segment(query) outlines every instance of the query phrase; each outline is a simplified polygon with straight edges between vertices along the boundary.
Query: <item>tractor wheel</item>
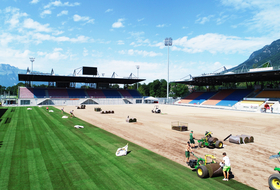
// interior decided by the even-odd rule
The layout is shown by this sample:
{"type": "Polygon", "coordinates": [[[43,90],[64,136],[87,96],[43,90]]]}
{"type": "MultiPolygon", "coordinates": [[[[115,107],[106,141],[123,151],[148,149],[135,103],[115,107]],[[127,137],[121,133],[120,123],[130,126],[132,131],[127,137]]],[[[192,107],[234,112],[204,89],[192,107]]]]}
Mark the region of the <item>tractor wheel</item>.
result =
{"type": "Polygon", "coordinates": [[[208,170],[205,165],[200,165],[202,166],[198,166],[197,171],[197,173],[198,177],[203,178],[205,178],[209,176],[209,174],[208,170]]]}
{"type": "Polygon", "coordinates": [[[204,148],[205,146],[206,145],[202,142],[199,142],[199,146],[200,148],[204,148]]]}
{"type": "Polygon", "coordinates": [[[280,174],[276,173],[277,174],[273,174],[269,177],[268,182],[270,189],[275,190],[279,190],[280,188],[280,174]]]}
{"type": "Polygon", "coordinates": [[[216,141],[215,146],[217,148],[223,148],[223,142],[221,141],[216,141]]]}
{"type": "Polygon", "coordinates": [[[154,113],[153,109],[152,112],[153,113],[154,113]]]}

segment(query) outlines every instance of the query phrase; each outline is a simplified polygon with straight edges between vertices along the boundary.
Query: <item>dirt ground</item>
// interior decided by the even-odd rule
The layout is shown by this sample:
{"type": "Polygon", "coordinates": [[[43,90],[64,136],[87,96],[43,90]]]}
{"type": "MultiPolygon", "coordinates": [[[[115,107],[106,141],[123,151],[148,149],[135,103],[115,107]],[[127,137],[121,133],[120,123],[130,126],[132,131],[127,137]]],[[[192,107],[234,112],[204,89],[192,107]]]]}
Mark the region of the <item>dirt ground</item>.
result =
{"type": "MultiPolygon", "coordinates": [[[[128,140],[187,167],[184,154],[186,142],[189,140],[190,129],[194,131],[194,136],[197,140],[202,137],[206,130],[212,132],[214,137],[222,140],[230,134],[235,135],[245,134],[254,136],[256,142],[248,144],[243,144],[239,145],[230,143],[228,140],[224,142],[225,147],[221,149],[198,148],[194,149],[194,153],[198,156],[202,157],[206,154],[215,154],[219,163],[222,159],[222,153],[226,152],[230,159],[233,173],[234,179],[257,189],[268,189],[268,177],[274,173],[273,168],[280,165],[276,159],[269,160],[269,156],[276,154],[280,151],[279,144],[279,140],[280,128],[278,123],[280,118],[280,114],[256,113],[238,111],[213,109],[168,105],[159,105],[163,114],[156,114],[150,113],[154,105],[140,105],[110,105],[88,106],[84,109],[78,109],[74,106],[68,106],[63,108],[68,114],[70,110],[74,109],[74,115],[92,124],[123,138],[128,140]],[[189,126],[189,131],[182,132],[171,130],[171,121],[176,121],[187,122],[189,126]],[[115,114],[102,114],[94,111],[94,107],[100,107],[104,110],[114,110],[115,114]],[[127,116],[136,117],[138,121],[137,123],[126,123],[127,116]]],[[[63,106],[57,106],[60,110],[63,106]]],[[[195,158],[191,155],[191,159],[195,158]]]]}

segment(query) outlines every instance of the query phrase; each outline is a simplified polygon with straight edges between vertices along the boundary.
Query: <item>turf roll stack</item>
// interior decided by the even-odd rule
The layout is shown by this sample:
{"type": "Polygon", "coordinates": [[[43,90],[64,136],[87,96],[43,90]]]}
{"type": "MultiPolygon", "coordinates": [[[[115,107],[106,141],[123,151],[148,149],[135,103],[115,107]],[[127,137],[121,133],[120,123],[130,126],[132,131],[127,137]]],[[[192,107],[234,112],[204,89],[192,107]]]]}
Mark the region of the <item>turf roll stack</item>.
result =
{"type": "Polygon", "coordinates": [[[241,136],[249,137],[248,138],[250,143],[254,142],[254,137],[249,135],[246,135],[242,134],[241,136]]]}

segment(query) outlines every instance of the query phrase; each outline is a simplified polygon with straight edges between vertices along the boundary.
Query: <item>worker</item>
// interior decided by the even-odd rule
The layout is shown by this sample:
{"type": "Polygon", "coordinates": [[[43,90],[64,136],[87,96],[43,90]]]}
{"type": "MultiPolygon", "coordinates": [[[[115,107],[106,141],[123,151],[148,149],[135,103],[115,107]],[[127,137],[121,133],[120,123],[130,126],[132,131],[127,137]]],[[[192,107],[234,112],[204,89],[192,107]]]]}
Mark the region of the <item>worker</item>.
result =
{"type": "Polygon", "coordinates": [[[193,151],[190,145],[190,142],[187,142],[186,149],[185,150],[186,162],[189,166],[189,163],[190,153],[193,152],[193,151]]]}
{"type": "Polygon", "coordinates": [[[192,148],[195,148],[195,140],[194,142],[195,137],[193,135],[193,131],[191,131],[190,136],[190,143],[192,148]]]}
{"type": "Polygon", "coordinates": [[[224,179],[222,180],[227,181],[229,180],[229,173],[231,168],[230,164],[230,160],[225,151],[222,155],[223,155],[223,159],[222,163],[224,164],[223,169],[224,179]]]}
{"type": "Polygon", "coordinates": [[[70,114],[71,118],[74,117],[74,113],[73,115],[74,110],[70,111],[70,114]]]}

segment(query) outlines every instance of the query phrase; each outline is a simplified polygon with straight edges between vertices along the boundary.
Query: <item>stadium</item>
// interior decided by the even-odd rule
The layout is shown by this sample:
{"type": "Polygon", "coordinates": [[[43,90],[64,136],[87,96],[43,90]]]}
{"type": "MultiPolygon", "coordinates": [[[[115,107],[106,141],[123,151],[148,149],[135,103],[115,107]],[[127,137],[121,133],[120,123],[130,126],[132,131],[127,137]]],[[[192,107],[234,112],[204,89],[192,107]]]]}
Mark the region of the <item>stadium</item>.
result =
{"type": "Polygon", "coordinates": [[[0,152],[3,158],[0,162],[1,168],[0,189],[16,189],[24,186],[29,189],[141,189],[268,189],[268,176],[274,173],[275,160],[268,160],[269,156],[277,153],[278,135],[280,131],[278,127],[280,90],[269,86],[263,86],[262,81],[279,81],[280,69],[271,67],[248,70],[241,72],[232,72],[213,73],[174,82],[181,83],[191,86],[213,86],[223,84],[234,84],[240,82],[254,82],[253,86],[249,85],[245,88],[239,89],[232,87],[215,90],[195,91],[172,104],[159,104],[161,111],[160,115],[151,113],[154,105],[145,104],[145,100],[137,90],[119,89],[111,89],[109,84],[132,84],[145,80],[131,77],[125,78],[106,78],[97,76],[97,68],[82,67],[84,76],[64,76],[29,73],[18,75],[20,81],[24,81],[27,87],[19,87],[18,105],[0,108],[0,137],[1,145],[0,152]],[[211,131],[216,138],[223,139],[229,135],[247,134],[254,137],[254,143],[233,144],[227,140],[223,141],[224,146],[220,149],[200,148],[193,150],[197,156],[202,157],[206,154],[212,154],[216,156],[218,161],[222,160],[222,153],[226,151],[231,160],[233,177],[227,182],[222,182],[222,176],[218,177],[202,179],[186,165],[184,154],[186,142],[188,141],[190,130],[194,131],[195,138],[200,139],[205,135],[205,131],[211,131]],[[187,122],[189,130],[183,132],[170,129],[173,121],[187,122]],[[121,157],[115,157],[116,150],[128,143],[128,155],[121,157]],[[34,81],[48,82],[48,88],[36,88],[31,85],[34,81]],[[104,110],[113,110],[114,114],[101,114],[94,109],[98,107],[104,110]],[[84,89],[76,88],[76,83],[88,83],[91,88],[84,89]],[[133,123],[126,122],[127,117],[137,118],[137,122],[133,123]],[[75,129],[76,125],[84,126],[84,129],[75,129]],[[87,105],[82,109],[78,109],[83,105],[87,105]],[[70,115],[71,110],[74,116],[70,115]]]}

